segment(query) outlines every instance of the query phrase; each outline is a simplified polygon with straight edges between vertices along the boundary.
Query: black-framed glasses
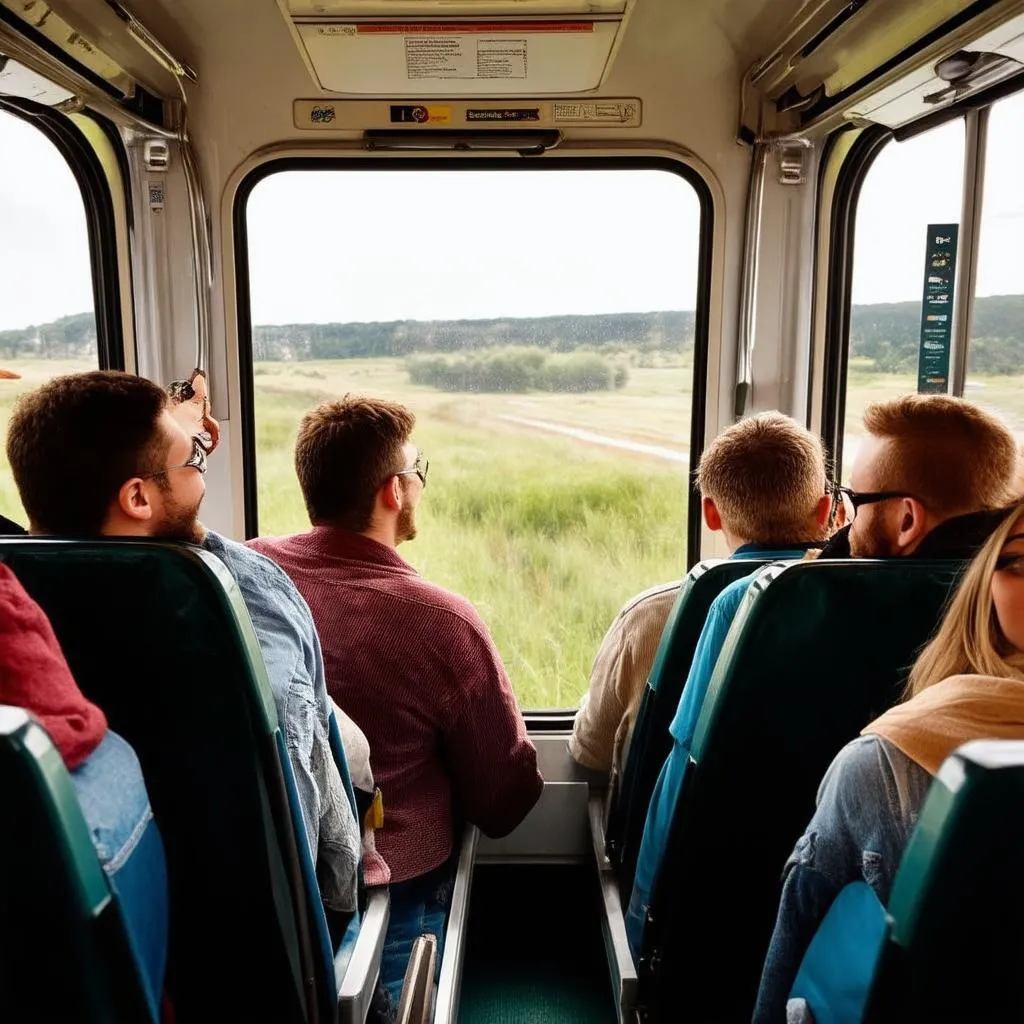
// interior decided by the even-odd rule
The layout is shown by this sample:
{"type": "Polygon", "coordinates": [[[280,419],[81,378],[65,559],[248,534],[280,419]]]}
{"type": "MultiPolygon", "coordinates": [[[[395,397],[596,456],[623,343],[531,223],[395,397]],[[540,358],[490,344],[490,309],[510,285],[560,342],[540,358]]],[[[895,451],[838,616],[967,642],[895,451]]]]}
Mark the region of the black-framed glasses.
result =
{"type": "Polygon", "coordinates": [[[916,496],[900,491],[857,492],[848,487],[836,485],[834,492],[835,498],[842,502],[847,524],[852,523],[856,517],[858,509],[864,505],[876,503],[887,500],[909,498],[920,501],[916,496]]]}
{"type": "Polygon", "coordinates": [[[205,474],[207,470],[207,454],[206,449],[200,440],[194,437],[192,441],[192,451],[188,459],[183,463],[170,466],[155,472],[143,475],[142,479],[160,476],[172,470],[187,468],[194,468],[201,474],[205,474]]]}
{"type": "Polygon", "coordinates": [[[398,472],[394,475],[398,476],[415,475],[419,477],[421,483],[425,488],[429,466],[429,461],[421,450],[417,448],[417,456],[412,467],[398,472]]]}

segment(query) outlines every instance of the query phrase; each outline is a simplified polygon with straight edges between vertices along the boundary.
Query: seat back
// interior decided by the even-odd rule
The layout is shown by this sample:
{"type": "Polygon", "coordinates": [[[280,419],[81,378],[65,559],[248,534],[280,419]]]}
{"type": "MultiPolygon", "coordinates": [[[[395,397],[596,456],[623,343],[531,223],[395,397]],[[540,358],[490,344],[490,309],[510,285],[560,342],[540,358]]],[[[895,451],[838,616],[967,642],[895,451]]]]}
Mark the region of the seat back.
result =
{"type": "Polygon", "coordinates": [[[1024,886],[1024,741],[977,740],[964,745],[946,760],[932,786],[903,857],[890,896],[887,931],[864,1017],[868,1022],[1006,1021],[1024,1018],[1024,886]]]}
{"type": "Polygon", "coordinates": [[[649,804],[659,772],[671,748],[670,729],[711,604],[728,584],[754,572],[765,563],[759,559],[703,560],[692,568],[682,582],[679,593],[666,622],[638,710],[629,747],[609,816],[606,832],[606,851],[625,892],[631,886],[649,804]]]}
{"type": "Polygon", "coordinates": [[[804,562],[763,567],[746,592],[713,674],[697,726],[690,763],[682,784],[650,910],[638,972],[640,1004],[668,1012],[682,985],[694,1020],[749,1019],[780,897],[782,866],[813,811],[818,784],[834,755],[870,721],[898,699],[901,685],[917,651],[933,632],[963,563],[905,560],[804,562]],[[729,964],[729,986],[707,985],[723,961],[729,964]]]}
{"type": "Polygon", "coordinates": [[[5,822],[0,850],[0,983],[3,1020],[17,1024],[36,1020],[71,1021],[96,1024],[118,1021],[157,1021],[159,993],[152,993],[140,958],[133,943],[119,899],[114,896],[100,863],[63,761],[43,729],[20,708],[0,706],[0,784],[5,822]]]}
{"type": "Polygon", "coordinates": [[[273,697],[251,622],[234,580],[218,559],[191,546],[144,541],[67,541],[35,538],[0,540],[0,555],[49,617],[77,683],[88,698],[104,709],[111,727],[133,746],[141,763],[155,816],[165,843],[171,897],[170,942],[167,983],[179,1024],[198,1019],[267,1019],[301,1021],[316,1019],[315,981],[300,866],[277,743],[278,727],[273,697]]]}

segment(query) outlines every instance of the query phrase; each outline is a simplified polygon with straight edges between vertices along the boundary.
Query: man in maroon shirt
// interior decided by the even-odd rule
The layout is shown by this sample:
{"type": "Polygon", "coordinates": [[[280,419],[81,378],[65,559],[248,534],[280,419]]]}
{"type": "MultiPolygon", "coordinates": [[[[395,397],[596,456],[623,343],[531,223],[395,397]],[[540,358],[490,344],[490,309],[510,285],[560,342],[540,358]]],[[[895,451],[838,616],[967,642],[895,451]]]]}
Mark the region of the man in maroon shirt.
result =
{"type": "MultiPolygon", "coordinates": [[[[302,419],[294,462],[313,529],[286,537],[253,539],[249,544],[278,563],[294,581],[312,611],[322,645],[329,691],[368,737],[374,776],[384,796],[384,821],[375,842],[391,873],[391,916],[380,980],[396,1006],[406,965],[415,936],[433,930],[441,944],[450,891],[450,865],[460,824],[469,821],[490,836],[503,836],[515,828],[536,802],[543,786],[532,745],[498,653],[480,616],[467,600],[425,580],[396,553],[397,545],[416,535],[415,511],[426,484],[428,462],[409,439],[416,417],[400,404],[350,395],[341,400],[325,402],[302,419]]],[[[380,884],[387,878],[381,863],[364,865],[367,884],[380,884]]]]}

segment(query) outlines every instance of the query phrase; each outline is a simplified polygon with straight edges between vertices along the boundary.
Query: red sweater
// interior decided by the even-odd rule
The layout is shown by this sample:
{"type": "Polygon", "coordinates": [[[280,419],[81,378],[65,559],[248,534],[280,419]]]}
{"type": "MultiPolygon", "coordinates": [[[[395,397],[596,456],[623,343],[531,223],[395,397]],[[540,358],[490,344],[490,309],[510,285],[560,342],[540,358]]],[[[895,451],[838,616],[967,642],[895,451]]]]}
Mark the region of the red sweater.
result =
{"type": "MultiPolygon", "coordinates": [[[[391,548],[352,532],[320,526],[300,535],[252,540],[248,544],[276,561],[290,576],[310,606],[322,644],[329,693],[368,737],[372,770],[384,800],[384,827],[376,832],[376,846],[391,869],[391,881],[400,882],[423,874],[442,864],[453,852],[457,822],[467,820],[492,837],[507,834],[523,819],[539,797],[543,785],[534,750],[501,661],[483,622],[469,601],[425,580],[391,548]]],[[[384,881],[373,865],[366,865],[366,882],[373,885],[384,881]]]]}
{"type": "Polygon", "coordinates": [[[45,728],[69,769],[74,769],[84,762],[106,734],[107,723],[103,712],[83,696],[72,676],[50,623],[40,606],[32,599],[7,565],[0,563],[0,703],[21,707],[32,713],[45,728]]]}

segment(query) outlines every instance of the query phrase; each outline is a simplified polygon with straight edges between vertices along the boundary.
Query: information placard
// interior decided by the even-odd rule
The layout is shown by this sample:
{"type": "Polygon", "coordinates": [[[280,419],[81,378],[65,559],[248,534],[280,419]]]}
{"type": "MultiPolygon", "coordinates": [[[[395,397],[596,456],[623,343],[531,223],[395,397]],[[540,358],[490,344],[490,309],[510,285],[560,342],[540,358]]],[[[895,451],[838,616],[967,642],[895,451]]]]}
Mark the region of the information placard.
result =
{"type": "Polygon", "coordinates": [[[927,394],[947,393],[948,389],[954,289],[958,236],[958,224],[930,224],[927,229],[927,236],[919,351],[918,393],[927,394]]]}

